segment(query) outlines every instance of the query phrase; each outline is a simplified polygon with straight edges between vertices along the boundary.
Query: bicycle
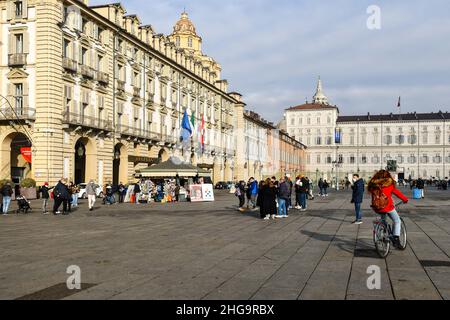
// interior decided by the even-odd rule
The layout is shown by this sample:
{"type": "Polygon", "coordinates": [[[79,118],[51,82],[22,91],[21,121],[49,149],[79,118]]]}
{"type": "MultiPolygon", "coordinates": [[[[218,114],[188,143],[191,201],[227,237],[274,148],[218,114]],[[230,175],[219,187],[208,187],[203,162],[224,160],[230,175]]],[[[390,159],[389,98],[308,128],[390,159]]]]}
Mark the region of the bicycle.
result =
{"type": "MultiPolygon", "coordinates": [[[[387,218],[382,218],[381,215],[372,223],[374,224],[373,237],[376,249],[381,258],[385,259],[389,255],[391,248],[391,244],[394,245],[393,238],[394,240],[393,229],[393,225],[387,222],[387,218]]],[[[406,225],[402,217],[400,217],[401,223],[401,230],[400,235],[399,244],[396,248],[402,251],[406,250],[408,244],[407,237],[407,230],[406,225]]],[[[397,212],[400,206],[404,204],[401,202],[395,205],[397,212]]]]}

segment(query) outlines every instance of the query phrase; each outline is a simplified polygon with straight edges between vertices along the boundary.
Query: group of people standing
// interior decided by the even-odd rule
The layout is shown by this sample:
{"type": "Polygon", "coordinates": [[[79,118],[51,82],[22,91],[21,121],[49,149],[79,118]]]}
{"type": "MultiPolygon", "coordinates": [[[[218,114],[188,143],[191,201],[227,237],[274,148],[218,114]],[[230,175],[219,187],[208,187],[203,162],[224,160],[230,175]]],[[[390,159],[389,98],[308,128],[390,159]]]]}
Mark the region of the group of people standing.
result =
{"type": "Polygon", "coordinates": [[[246,184],[244,180],[237,184],[235,194],[239,200],[239,209],[242,213],[248,210],[256,210],[259,206],[261,219],[269,220],[278,218],[280,219],[289,217],[289,210],[294,208],[303,211],[307,211],[307,201],[312,191],[311,182],[307,177],[298,176],[294,183],[289,176],[284,176],[278,180],[274,176],[258,183],[252,176],[246,184]],[[295,208],[292,203],[292,196],[295,192],[295,208]],[[244,207],[247,198],[247,208],[244,207]]]}
{"type": "Polygon", "coordinates": [[[47,207],[50,197],[50,190],[54,189],[53,190],[54,203],[53,210],[53,215],[60,215],[58,214],[66,215],[70,214],[73,208],[78,207],[78,196],[80,191],[80,187],[71,182],[67,179],[62,179],[53,187],[49,187],[49,183],[46,183],[40,188],[41,196],[43,200],[42,210],[44,214],[49,214],[47,207]],[[61,213],[60,208],[62,204],[63,211],[61,213]]]}

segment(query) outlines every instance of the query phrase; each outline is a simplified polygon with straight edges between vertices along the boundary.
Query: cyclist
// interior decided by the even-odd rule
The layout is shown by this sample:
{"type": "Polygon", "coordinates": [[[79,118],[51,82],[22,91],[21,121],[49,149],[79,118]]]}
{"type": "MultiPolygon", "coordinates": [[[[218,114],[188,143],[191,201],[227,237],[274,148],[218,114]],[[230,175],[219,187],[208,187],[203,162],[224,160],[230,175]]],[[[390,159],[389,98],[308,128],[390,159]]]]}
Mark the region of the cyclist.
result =
{"type": "Polygon", "coordinates": [[[381,215],[383,220],[385,219],[387,214],[392,220],[394,225],[393,229],[394,237],[393,242],[396,247],[398,247],[400,243],[401,221],[398,212],[396,211],[392,195],[396,196],[406,204],[409,201],[407,197],[397,189],[396,183],[389,172],[385,170],[381,170],[373,177],[369,183],[368,188],[369,191],[372,195],[372,208],[376,213],[381,215]]]}

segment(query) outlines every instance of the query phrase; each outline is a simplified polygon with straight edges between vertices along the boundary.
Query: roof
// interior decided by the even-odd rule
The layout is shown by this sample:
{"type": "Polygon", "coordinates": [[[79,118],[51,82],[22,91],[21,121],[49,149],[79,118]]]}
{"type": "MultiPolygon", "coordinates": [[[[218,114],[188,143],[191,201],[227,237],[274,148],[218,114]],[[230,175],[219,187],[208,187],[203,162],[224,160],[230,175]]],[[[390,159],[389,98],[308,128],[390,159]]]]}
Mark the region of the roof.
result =
{"type": "Polygon", "coordinates": [[[197,175],[202,176],[209,176],[211,175],[209,171],[201,169],[195,166],[185,163],[181,162],[181,159],[171,157],[168,161],[140,170],[137,170],[136,175],[140,177],[159,178],[164,178],[175,177],[177,174],[181,177],[187,178],[188,177],[193,177],[197,175]]]}
{"type": "Polygon", "coordinates": [[[436,120],[450,120],[450,112],[445,112],[440,111],[436,113],[433,112],[429,113],[417,113],[395,114],[389,114],[371,115],[370,113],[366,115],[346,116],[339,116],[336,122],[369,122],[392,121],[413,121],[436,120]]]}
{"type": "Polygon", "coordinates": [[[307,103],[305,104],[296,106],[288,108],[287,111],[306,110],[317,110],[324,109],[322,110],[333,109],[337,109],[337,106],[326,105],[322,104],[312,103],[307,103]]]}

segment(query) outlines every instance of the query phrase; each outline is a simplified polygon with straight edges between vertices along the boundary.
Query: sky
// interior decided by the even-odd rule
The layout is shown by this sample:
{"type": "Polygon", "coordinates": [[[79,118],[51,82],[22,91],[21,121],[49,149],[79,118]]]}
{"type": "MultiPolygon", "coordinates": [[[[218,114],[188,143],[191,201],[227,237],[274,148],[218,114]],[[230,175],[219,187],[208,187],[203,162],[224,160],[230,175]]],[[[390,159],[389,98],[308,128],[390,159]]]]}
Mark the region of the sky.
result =
{"type": "MultiPolygon", "coordinates": [[[[402,101],[402,112],[427,112],[450,111],[450,11],[450,1],[446,0],[379,0],[324,0],[318,1],[290,0],[121,0],[128,14],[138,14],[143,24],[151,24],[157,33],[170,34],[174,25],[185,8],[203,41],[203,52],[212,57],[222,65],[222,78],[229,81],[229,90],[241,93],[250,110],[256,111],[268,120],[276,122],[282,119],[285,109],[312,100],[319,75],[323,82],[324,91],[332,104],[338,106],[342,115],[360,115],[399,112],[397,106],[399,95],[402,101]],[[372,21],[373,12],[366,12],[371,4],[380,7],[380,29],[368,29],[367,20],[372,21]]],[[[116,1],[100,0],[90,0],[90,5],[101,4],[116,1]]]]}

